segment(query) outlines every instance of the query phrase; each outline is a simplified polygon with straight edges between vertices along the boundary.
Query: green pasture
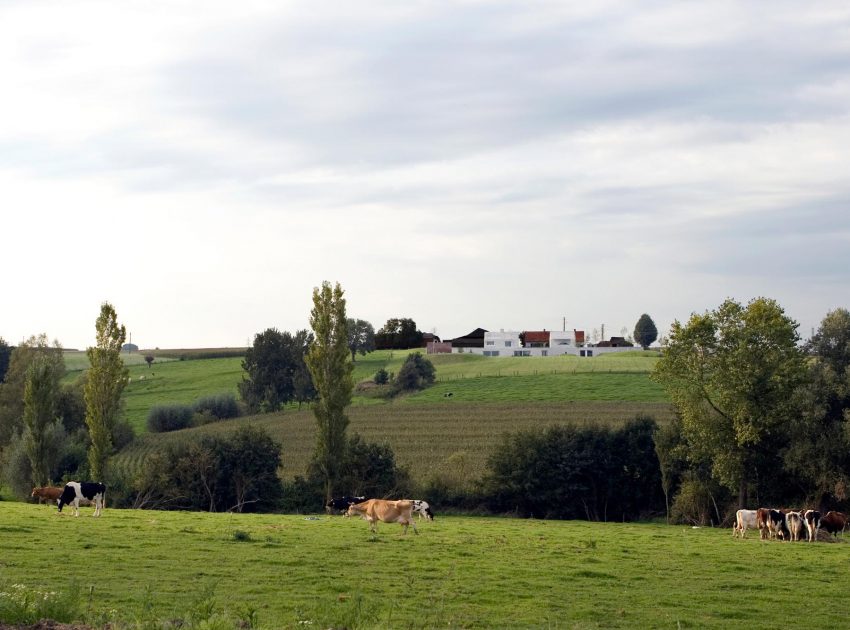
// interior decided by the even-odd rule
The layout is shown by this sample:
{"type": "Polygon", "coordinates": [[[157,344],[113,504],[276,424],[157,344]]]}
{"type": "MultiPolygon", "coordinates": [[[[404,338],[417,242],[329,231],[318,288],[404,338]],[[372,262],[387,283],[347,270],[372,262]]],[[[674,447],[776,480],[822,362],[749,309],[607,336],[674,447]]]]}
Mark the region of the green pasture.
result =
{"type": "MultiPolygon", "coordinates": [[[[63,356],[67,373],[74,373],[89,369],[89,362],[85,351],[64,351],[63,356]]],[[[133,366],[146,365],[145,356],[148,353],[142,352],[137,352],[129,353],[123,352],[121,355],[122,360],[126,366],[133,366]]],[[[173,361],[176,359],[163,357],[156,357],[156,362],[161,363],[167,361],[173,361]]],[[[71,375],[75,378],[76,374],[71,375]]]]}
{"type": "Polygon", "coordinates": [[[804,619],[806,627],[845,628],[847,584],[850,574],[850,548],[847,544],[767,542],[754,537],[734,541],[729,530],[640,523],[602,523],[443,516],[419,525],[420,535],[401,535],[399,526],[382,524],[374,537],[364,521],[340,517],[189,513],[106,509],[100,519],[89,518],[93,508],[82,508],[83,516],[58,515],[54,506],[0,502],[3,553],[0,557],[0,611],[16,590],[60,594],[75,585],[80,591],[79,617],[92,622],[122,621],[153,628],[156,620],[198,627],[239,627],[282,628],[679,628],[784,627],[804,619]]]}
{"type": "MultiPolygon", "coordinates": [[[[430,404],[417,405],[401,403],[352,406],[347,411],[350,419],[349,436],[356,431],[368,440],[390,444],[399,463],[408,467],[415,481],[425,482],[436,472],[458,479],[476,479],[484,472],[487,458],[505,433],[564,423],[618,425],[639,415],[649,415],[661,423],[667,422],[674,416],[671,404],[664,402],[616,401],[536,402],[465,402],[454,397],[430,404]]],[[[230,432],[247,423],[265,430],[282,445],[282,477],[288,478],[304,474],[315,445],[315,418],[307,407],[301,410],[291,409],[283,412],[236,419],[171,433],[142,435],[113,458],[112,464],[119,472],[134,474],[147,455],[170,442],[185,440],[196,434],[230,432]]]]}

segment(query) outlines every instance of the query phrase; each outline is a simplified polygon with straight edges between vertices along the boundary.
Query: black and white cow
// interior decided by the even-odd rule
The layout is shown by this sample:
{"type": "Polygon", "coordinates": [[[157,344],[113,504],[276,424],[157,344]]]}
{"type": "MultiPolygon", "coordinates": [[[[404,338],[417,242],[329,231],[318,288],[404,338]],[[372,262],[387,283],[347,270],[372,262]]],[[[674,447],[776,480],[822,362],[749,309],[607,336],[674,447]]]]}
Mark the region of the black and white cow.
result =
{"type": "Polygon", "coordinates": [[[361,503],[367,500],[365,496],[344,496],[340,497],[334,498],[327,502],[325,506],[327,511],[338,510],[344,512],[347,516],[347,511],[350,505],[361,503]]]}
{"type": "Polygon", "coordinates": [[[64,487],[62,494],[58,500],[58,511],[61,512],[64,505],[73,505],[75,516],[79,516],[79,505],[81,501],[85,499],[94,503],[95,509],[93,516],[100,516],[105,500],[105,492],[106,488],[104,484],[97,482],[68,482],[64,487]]]}
{"type": "Polygon", "coordinates": [[[413,512],[418,513],[420,520],[423,516],[427,521],[433,521],[434,517],[433,513],[429,505],[426,501],[422,500],[413,500],[413,512]]]}

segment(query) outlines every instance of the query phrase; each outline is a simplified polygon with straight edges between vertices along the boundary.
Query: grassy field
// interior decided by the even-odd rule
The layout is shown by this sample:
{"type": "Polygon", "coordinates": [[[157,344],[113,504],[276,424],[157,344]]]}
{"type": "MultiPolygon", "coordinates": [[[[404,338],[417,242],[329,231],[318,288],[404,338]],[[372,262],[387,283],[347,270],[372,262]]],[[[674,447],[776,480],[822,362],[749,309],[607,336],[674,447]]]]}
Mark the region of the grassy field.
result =
{"type": "Polygon", "coordinates": [[[850,577],[850,548],[845,544],[798,544],[732,539],[729,530],[663,525],[541,521],[498,518],[442,517],[420,526],[421,534],[402,536],[397,526],[382,525],[373,537],[364,521],[323,515],[319,517],[162,512],[107,509],[101,519],[88,518],[92,508],[84,508],[81,518],[57,514],[54,507],[0,502],[3,553],[0,559],[0,611],[14,609],[14,593],[65,592],[74,581],[81,590],[78,614],[96,623],[118,619],[153,628],[153,619],[186,621],[196,627],[232,627],[242,619],[262,628],[677,628],[784,627],[804,619],[806,627],[845,628],[847,582],[850,577]]]}
{"type": "MultiPolygon", "coordinates": [[[[370,441],[385,442],[391,446],[399,463],[407,466],[415,480],[424,482],[436,471],[462,478],[476,478],[484,471],[486,459],[504,433],[567,422],[584,423],[619,424],[640,414],[650,415],[659,422],[668,422],[674,413],[667,402],[616,402],[594,401],[568,402],[509,402],[487,403],[458,401],[455,397],[430,404],[400,403],[350,407],[348,411],[351,422],[348,433],[358,432],[370,441]]],[[[147,455],[163,443],[185,439],[193,433],[229,432],[247,422],[264,429],[282,444],[282,475],[287,478],[304,473],[315,444],[315,422],[312,412],[305,408],[300,411],[294,410],[216,423],[193,429],[164,434],[149,434],[139,437],[113,460],[113,466],[126,472],[135,471],[147,455]]]]}
{"type": "MultiPolygon", "coordinates": [[[[443,403],[450,392],[452,402],[529,402],[614,401],[645,402],[663,402],[667,400],[663,390],[647,377],[657,359],[650,353],[635,352],[591,358],[563,357],[491,358],[469,355],[435,355],[431,357],[437,371],[437,384],[424,391],[402,397],[391,405],[443,403]]],[[[237,385],[244,375],[240,357],[177,361],[158,358],[150,370],[144,363],[129,365],[131,380],[124,394],[125,416],[139,434],[146,432],[147,412],[155,405],[174,403],[190,404],[202,396],[226,392],[237,393],[237,385]]],[[[354,373],[355,382],[371,379],[379,368],[396,373],[409,353],[397,351],[380,351],[357,357],[354,373]]],[[[383,400],[355,394],[353,405],[385,405],[383,400]]]]}
{"type": "MultiPolygon", "coordinates": [[[[89,364],[88,358],[85,351],[64,351],[63,355],[67,372],[73,373],[69,375],[76,379],[77,373],[89,368],[89,364]]],[[[122,353],[121,357],[125,365],[129,367],[132,366],[147,365],[144,358],[146,353],[138,352],[133,353],[122,353]]],[[[157,357],[156,362],[161,363],[167,361],[173,361],[176,359],[163,357],[157,357]]]]}

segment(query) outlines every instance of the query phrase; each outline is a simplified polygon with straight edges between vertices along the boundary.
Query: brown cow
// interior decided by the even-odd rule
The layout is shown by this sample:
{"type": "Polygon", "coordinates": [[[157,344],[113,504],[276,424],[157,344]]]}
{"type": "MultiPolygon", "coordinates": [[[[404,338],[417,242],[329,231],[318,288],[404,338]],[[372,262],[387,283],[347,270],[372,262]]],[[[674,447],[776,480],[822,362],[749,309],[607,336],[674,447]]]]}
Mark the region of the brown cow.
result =
{"type": "Polygon", "coordinates": [[[369,522],[371,531],[377,534],[377,521],[392,523],[396,522],[402,525],[404,534],[406,534],[409,525],[413,525],[414,533],[419,534],[416,525],[412,518],[413,502],[409,500],[400,500],[396,501],[379,499],[371,499],[361,503],[349,505],[347,516],[361,516],[369,522]]]}
{"type": "Polygon", "coordinates": [[[768,525],[770,508],[758,508],[756,511],[756,525],[759,530],[761,539],[769,538],[771,533],[768,525]]]}
{"type": "Polygon", "coordinates": [[[844,531],[848,524],[848,517],[843,513],[834,511],[830,511],[820,518],[820,527],[834,536],[838,533],[844,531]]]}
{"type": "Polygon", "coordinates": [[[45,500],[55,504],[60,497],[64,489],[60,487],[49,487],[36,487],[32,489],[31,497],[37,497],[40,505],[45,500]]]}

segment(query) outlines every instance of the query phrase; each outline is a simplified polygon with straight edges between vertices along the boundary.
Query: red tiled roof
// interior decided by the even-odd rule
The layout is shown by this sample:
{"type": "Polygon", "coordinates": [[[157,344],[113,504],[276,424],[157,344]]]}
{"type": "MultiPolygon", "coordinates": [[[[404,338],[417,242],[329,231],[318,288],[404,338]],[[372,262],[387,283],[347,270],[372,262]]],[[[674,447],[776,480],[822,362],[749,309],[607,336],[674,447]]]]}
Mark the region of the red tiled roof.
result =
{"type": "Polygon", "coordinates": [[[577,330],[574,329],[575,341],[577,343],[583,343],[585,340],[585,331],[581,331],[577,330]]]}
{"type": "Polygon", "coordinates": [[[523,334],[524,341],[526,344],[533,343],[548,343],[550,340],[550,331],[525,331],[523,334]]]}

